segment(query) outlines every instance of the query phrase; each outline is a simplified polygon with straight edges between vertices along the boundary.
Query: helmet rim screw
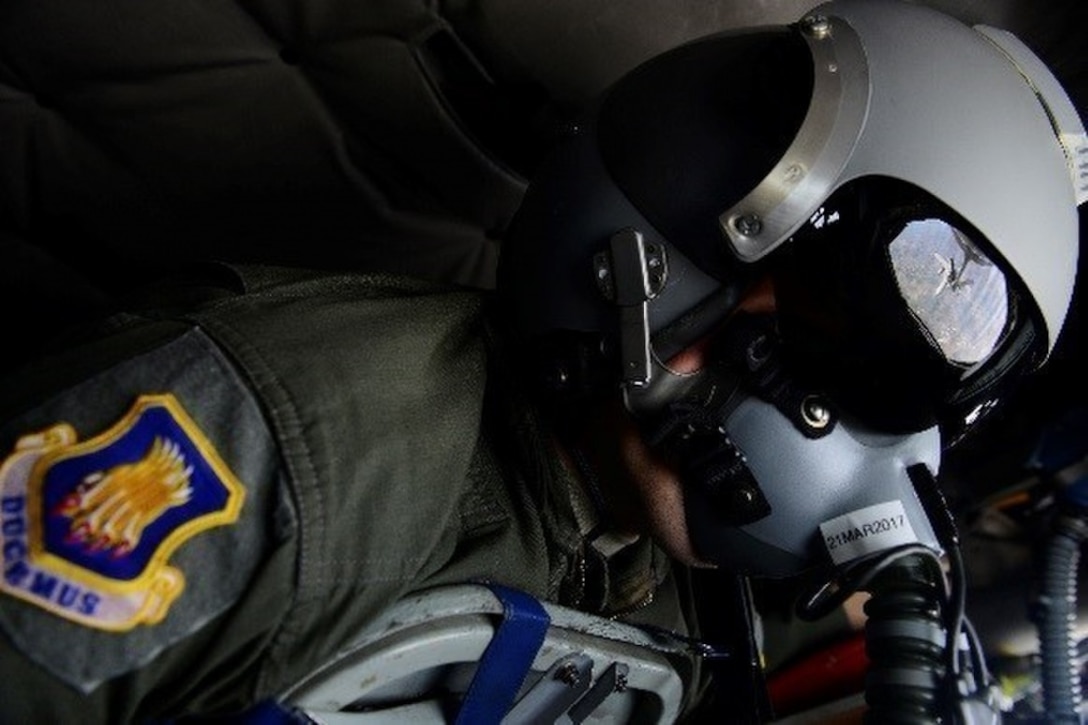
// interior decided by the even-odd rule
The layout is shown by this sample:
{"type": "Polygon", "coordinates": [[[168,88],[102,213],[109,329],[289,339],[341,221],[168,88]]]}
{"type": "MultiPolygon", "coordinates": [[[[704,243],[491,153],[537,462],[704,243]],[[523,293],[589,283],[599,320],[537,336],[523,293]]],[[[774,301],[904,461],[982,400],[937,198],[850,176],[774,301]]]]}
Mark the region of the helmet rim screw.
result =
{"type": "Polygon", "coordinates": [[[801,25],[804,32],[814,38],[820,40],[827,38],[831,33],[831,23],[827,16],[815,14],[807,16],[801,21],[801,25]]]}
{"type": "Polygon", "coordinates": [[[735,230],[742,235],[747,237],[756,236],[761,233],[763,226],[762,219],[756,214],[750,213],[737,216],[732,220],[732,224],[735,230]]]}

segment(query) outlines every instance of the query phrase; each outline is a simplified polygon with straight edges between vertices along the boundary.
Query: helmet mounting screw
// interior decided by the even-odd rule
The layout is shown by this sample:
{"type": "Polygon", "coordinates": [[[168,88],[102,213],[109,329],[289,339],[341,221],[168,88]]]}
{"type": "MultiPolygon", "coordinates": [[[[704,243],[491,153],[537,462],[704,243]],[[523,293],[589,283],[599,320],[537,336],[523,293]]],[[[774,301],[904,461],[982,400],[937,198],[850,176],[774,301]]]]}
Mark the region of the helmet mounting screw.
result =
{"type": "Polygon", "coordinates": [[[805,423],[814,429],[821,430],[827,427],[831,421],[831,411],[820,396],[811,395],[803,399],[801,406],[801,412],[805,423]]]}
{"type": "Polygon", "coordinates": [[[760,234],[763,226],[761,218],[757,214],[751,213],[735,217],[732,222],[734,229],[743,236],[752,237],[760,234]]]}
{"type": "Polygon", "coordinates": [[[801,22],[802,30],[807,34],[816,39],[822,40],[830,36],[831,32],[831,22],[826,16],[820,15],[808,15],[801,22]]]}

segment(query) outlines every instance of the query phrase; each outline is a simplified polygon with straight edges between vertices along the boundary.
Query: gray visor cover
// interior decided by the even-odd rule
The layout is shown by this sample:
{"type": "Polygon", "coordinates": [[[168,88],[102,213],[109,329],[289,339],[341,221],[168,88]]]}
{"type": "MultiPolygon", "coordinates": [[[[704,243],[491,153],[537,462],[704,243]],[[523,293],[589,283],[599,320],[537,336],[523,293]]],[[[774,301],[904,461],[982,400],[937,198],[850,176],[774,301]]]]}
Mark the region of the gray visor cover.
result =
{"type": "Polygon", "coordinates": [[[761,259],[787,240],[834,190],[851,180],[872,175],[897,178],[923,189],[967,219],[1020,276],[1047,325],[1047,350],[1052,349],[1071,300],[1078,247],[1077,203],[1088,197],[1088,190],[1075,187],[1081,157],[1088,163],[1088,144],[1083,127],[1060,85],[1032,53],[1012,35],[986,28],[973,29],[931,9],[904,3],[844,0],[819,6],[801,25],[812,50],[816,71],[813,104],[798,136],[781,161],[751,193],[720,216],[720,226],[737,256],[746,261],[761,259]],[[754,217],[762,223],[754,225],[738,223],[754,217]]]}

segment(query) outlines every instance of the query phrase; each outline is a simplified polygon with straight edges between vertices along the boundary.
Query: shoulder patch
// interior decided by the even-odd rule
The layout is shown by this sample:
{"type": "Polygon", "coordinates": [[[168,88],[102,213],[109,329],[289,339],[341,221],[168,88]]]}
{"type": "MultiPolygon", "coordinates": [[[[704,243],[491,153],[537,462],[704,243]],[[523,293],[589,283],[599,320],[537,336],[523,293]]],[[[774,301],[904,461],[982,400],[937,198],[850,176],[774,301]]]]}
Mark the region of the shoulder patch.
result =
{"type": "MultiPolygon", "coordinates": [[[[38,406],[0,424],[0,648],[10,646],[80,692],[90,692],[109,679],[138,669],[197,634],[235,607],[249,606],[247,596],[275,552],[292,545],[297,527],[287,474],[260,402],[234,364],[201,330],[195,328],[151,350],[142,352],[40,402],[38,406]]],[[[246,622],[254,632],[276,626],[276,608],[271,607],[268,621],[246,622]]]]}
{"type": "Polygon", "coordinates": [[[184,587],[184,574],[167,563],[175,549],[204,530],[236,521],[244,498],[242,486],[173,394],[142,395],[124,417],[107,431],[80,443],[72,426],[62,422],[40,433],[24,436],[0,468],[0,535],[4,566],[1,590],[67,619],[104,630],[125,631],[138,625],[159,623],[184,587]]]}

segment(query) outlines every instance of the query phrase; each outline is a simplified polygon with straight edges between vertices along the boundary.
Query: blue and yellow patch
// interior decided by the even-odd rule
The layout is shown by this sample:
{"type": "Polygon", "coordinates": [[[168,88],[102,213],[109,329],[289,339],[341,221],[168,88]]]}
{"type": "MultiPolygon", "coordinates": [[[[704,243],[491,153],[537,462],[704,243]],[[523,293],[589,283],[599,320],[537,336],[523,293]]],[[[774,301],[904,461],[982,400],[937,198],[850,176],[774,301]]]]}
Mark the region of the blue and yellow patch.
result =
{"type": "Polygon", "coordinates": [[[244,488],[172,394],[141,396],[125,416],[103,434],[79,443],[74,428],[62,422],[40,433],[24,436],[0,467],[0,541],[3,558],[1,590],[72,621],[107,631],[122,631],[161,621],[184,587],[184,575],[167,563],[172,553],[186,541],[209,528],[236,522],[244,499],[244,488]]]}

